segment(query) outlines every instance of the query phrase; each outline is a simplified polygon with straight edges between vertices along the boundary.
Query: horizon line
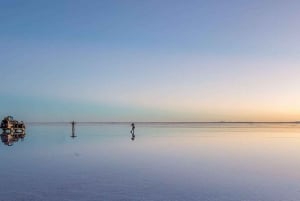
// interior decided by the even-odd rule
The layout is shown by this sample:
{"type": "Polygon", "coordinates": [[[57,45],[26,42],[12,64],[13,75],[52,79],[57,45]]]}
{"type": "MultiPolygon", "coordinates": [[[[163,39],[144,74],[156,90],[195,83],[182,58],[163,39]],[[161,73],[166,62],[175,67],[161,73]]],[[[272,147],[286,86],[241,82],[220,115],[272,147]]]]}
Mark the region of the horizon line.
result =
{"type": "Polygon", "coordinates": [[[200,123],[198,124],[209,123],[224,123],[229,124],[238,123],[242,124],[243,123],[253,123],[260,124],[264,123],[275,124],[280,124],[278,123],[284,124],[291,123],[296,124],[300,124],[300,121],[49,121],[39,122],[35,121],[29,122],[24,121],[24,123],[31,124],[68,124],[73,122],[76,124],[128,124],[132,123],[139,124],[195,124],[200,123]]]}

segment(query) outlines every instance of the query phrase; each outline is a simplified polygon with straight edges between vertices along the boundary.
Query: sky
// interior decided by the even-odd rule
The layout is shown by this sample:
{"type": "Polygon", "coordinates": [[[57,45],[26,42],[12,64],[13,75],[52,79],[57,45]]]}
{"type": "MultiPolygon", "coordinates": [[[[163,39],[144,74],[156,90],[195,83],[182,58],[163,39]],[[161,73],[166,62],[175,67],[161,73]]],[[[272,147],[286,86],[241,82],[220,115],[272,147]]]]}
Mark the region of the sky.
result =
{"type": "Polygon", "coordinates": [[[0,100],[0,116],[12,115],[16,118],[28,121],[210,121],[293,121],[300,120],[300,13],[300,2],[296,0],[210,0],[204,1],[186,0],[100,0],[53,0],[49,1],[39,0],[0,0],[0,72],[1,77],[0,100]]]}

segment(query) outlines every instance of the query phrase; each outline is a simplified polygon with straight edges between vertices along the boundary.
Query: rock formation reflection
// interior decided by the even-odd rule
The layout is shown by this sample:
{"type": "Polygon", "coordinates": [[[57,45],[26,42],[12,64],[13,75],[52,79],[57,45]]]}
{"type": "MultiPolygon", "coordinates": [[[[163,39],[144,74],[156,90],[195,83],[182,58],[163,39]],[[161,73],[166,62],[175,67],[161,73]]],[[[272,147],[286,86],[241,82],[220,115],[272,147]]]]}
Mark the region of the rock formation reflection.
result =
{"type": "Polygon", "coordinates": [[[1,135],[1,140],[3,143],[4,144],[8,146],[12,146],[13,144],[21,139],[23,141],[25,137],[25,132],[9,133],[5,133],[4,131],[1,135]]]}

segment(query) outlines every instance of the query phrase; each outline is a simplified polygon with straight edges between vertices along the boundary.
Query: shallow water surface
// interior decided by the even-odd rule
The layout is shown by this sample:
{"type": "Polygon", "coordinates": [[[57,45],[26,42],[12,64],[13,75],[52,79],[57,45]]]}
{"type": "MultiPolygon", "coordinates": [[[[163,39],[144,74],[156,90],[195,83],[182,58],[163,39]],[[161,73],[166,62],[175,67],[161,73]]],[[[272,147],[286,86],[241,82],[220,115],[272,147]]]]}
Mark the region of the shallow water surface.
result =
{"type": "Polygon", "coordinates": [[[0,170],[0,201],[65,201],[70,200],[87,201],[91,200],[166,201],[186,200],[221,201],[300,201],[300,124],[180,124],[136,124],[135,139],[131,140],[130,125],[114,124],[79,124],[75,126],[76,137],[72,138],[71,124],[43,125],[28,124],[25,138],[16,142],[11,147],[1,143],[0,148],[1,161],[0,170]]]}

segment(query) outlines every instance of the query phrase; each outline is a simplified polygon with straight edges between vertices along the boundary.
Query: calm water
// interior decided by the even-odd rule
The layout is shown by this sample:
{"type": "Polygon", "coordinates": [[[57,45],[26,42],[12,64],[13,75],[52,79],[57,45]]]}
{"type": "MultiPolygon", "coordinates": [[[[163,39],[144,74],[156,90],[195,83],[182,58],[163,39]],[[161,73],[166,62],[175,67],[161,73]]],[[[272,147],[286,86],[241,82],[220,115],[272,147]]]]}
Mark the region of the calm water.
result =
{"type": "Polygon", "coordinates": [[[85,201],[101,200],[156,201],[199,200],[206,201],[300,201],[300,124],[160,124],[142,125],[136,124],[136,139],[131,141],[130,125],[76,125],[76,138],[71,138],[71,125],[28,125],[26,137],[10,146],[1,143],[0,148],[1,161],[0,166],[0,201],[72,201],[76,200],[85,201]]]}

